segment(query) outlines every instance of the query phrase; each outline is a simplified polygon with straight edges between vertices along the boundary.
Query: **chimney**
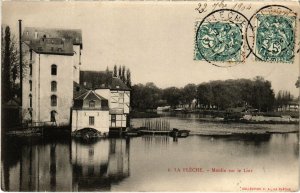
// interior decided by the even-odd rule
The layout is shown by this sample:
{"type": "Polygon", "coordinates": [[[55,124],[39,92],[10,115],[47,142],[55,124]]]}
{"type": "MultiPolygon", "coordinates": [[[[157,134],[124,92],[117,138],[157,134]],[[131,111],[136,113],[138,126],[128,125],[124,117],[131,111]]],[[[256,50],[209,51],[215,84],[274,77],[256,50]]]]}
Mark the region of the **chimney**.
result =
{"type": "Polygon", "coordinates": [[[20,62],[19,60],[20,64],[20,92],[21,92],[20,96],[21,96],[20,104],[22,107],[22,96],[23,92],[22,94],[23,87],[22,82],[23,84],[23,71],[22,56],[22,20],[19,20],[19,51],[20,53],[19,55],[20,59],[19,57],[20,62]]]}

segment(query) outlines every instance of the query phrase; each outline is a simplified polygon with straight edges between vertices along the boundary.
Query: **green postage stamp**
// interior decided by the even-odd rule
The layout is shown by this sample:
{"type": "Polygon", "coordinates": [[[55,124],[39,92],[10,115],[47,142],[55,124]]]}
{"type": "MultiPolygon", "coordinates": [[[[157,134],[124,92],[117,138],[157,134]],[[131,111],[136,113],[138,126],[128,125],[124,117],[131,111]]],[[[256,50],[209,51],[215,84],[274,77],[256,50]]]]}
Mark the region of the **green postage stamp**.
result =
{"type": "Polygon", "coordinates": [[[242,25],[233,23],[217,22],[211,23],[207,22],[202,24],[199,28],[197,33],[197,37],[195,53],[195,57],[197,60],[218,61],[222,62],[223,61],[241,62],[242,58],[241,54],[242,50],[243,42],[242,25]]]}
{"type": "Polygon", "coordinates": [[[288,63],[292,63],[294,57],[295,35],[295,22],[296,16],[272,15],[267,15],[259,14],[256,16],[257,20],[257,25],[255,47],[255,53],[258,57],[255,60],[270,61],[288,63]]]}
{"type": "Polygon", "coordinates": [[[205,61],[220,67],[230,67],[239,63],[243,63],[248,61],[257,62],[294,63],[295,53],[298,52],[296,48],[296,24],[297,13],[291,9],[282,5],[268,5],[262,7],[251,14],[245,14],[245,12],[227,8],[221,9],[217,9],[206,15],[196,22],[196,31],[194,59],[205,61]]]}

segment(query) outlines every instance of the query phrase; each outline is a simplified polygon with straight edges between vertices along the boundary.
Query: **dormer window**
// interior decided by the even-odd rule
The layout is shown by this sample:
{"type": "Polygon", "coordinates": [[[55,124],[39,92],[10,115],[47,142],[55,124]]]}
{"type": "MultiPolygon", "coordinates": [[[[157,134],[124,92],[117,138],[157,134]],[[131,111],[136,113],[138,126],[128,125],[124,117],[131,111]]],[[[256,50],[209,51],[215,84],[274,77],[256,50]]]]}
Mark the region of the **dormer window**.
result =
{"type": "Polygon", "coordinates": [[[89,108],[95,108],[95,102],[96,101],[93,100],[89,101],[89,108]]]}

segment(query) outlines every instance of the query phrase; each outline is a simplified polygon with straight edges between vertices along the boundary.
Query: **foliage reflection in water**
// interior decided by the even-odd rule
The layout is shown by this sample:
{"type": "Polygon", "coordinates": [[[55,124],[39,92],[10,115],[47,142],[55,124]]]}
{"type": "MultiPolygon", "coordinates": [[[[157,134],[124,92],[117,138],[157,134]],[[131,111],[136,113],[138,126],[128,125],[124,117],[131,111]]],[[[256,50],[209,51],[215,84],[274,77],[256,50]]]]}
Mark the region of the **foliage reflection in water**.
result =
{"type": "Polygon", "coordinates": [[[78,141],[70,140],[44,140],[37,138],[29,138],[25,139],[15,138],[8,138],[3,144],[2,165],[4,169],[2,173],[3,178],[2,183],[2,189],[9,191],[109,191],[112,183],[118,183],[129,176],[129,155],[130,139],[106,139],[87,144],[78,141]]]}
{"type": "Polygon", "coordinates": [[[239,190],[240,186],[261,185],[272,187],[285,185],[294,189],[297,185],[289,179],[296,179],[298,175],[299,135],[295,133],[275,134],[257,137],[253,136],[222,136],[218,137],[194,135],[174,141],[170,136],[145,136],[128,139],[117,138],[103,139],[90,143],[84,143],[67,138],[61,139],[23,138],[5,138],[2,142],[2,189],[10,191],[186,191],[239,190]],[[168,168],[183,168],[185,167],[200,167],[210,169],[214,167],[223,168],[248,168],[254,171],[250,174],[234,174],[224,173],[220,174],[204,173],[179,173],[169,172],[168,168]]]}

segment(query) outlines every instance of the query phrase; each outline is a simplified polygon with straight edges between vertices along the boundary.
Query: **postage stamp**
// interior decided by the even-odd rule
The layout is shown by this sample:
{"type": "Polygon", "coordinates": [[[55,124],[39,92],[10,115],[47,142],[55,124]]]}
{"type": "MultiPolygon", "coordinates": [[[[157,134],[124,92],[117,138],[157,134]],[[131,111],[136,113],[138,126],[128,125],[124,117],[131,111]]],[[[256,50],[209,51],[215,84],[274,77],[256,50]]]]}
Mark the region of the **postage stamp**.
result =
{"type": "Polygon", "coordinates": [[[208,62],[216,66],[221,67],[230,67],[242,62],[244,62],[251,52],[247,45],[245,36],[247,27],[252,28],[248,30],[250,35],[253,27],[248,24],[248,19],[241,13],[237,11],[229,9],[221,9],[212,12],[205,17],[201,21],[197,21],[195,31],[196,36],[195,39],[194,60],[200,60],[208,62]]]}
{"type": "Polygon", "coordinates": [[[205,23],[200,26],[199,27],[196,43],[198,48],[196,51],[195,56],[197,60],[203,60],[203,59],[211,61],[221,61],[225,62],[228,61],[237,62],[241,62],[242,58],[241,55],[243,42],[242,25],[240,24],[228,23],[218,22],[213,23],[205,23]]]}
{"type": "Polygon", "coordinates": [[[256,60],[269,61],[288,63],[292,63],[294,58],[295,36],[295,22],[296,18],[295,16],[277,15],[267,14],[269,15],[260,14],[256,15],[257,25],[255,47],[255,54],[257,55],[256,60]]]}

